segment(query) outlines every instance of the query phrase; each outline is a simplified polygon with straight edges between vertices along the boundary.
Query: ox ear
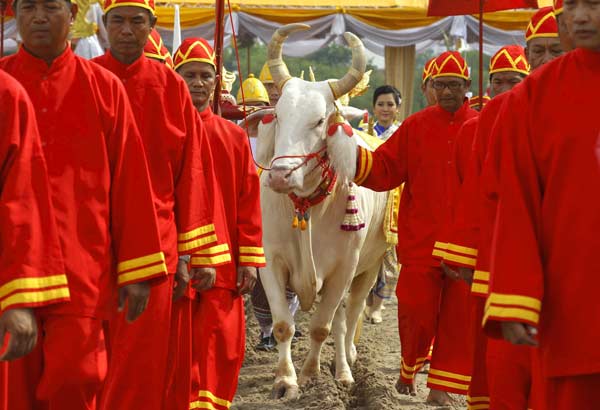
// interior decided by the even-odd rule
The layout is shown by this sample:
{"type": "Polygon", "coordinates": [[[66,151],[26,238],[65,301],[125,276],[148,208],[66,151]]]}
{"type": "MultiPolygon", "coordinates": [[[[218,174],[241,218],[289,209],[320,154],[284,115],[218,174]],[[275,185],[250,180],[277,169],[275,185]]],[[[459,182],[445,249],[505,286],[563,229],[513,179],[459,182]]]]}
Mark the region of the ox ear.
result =
{"type": "Polygon", "coordinates": [[[270,117],[264,116],[262,121],[258,122],[257,131],[256,160],[258,164],[264,167],[269,167],[274,156],[276,123],[271,113],[270,117]]]}
{"type": "Polygon", "coordinates": [[[268,120],[269,116],[273,116],[275,113],[275,108],[264,108],[251,113],[240,123],[240,127],[247,131],[249,136],[254,138],[258,138],[258,125],[263,119],[268,120]]]}
{"type": "Polygon", "coordinates": [[[351,121],[357,118],[361,118],[363,117],[366,110],[364,110],[357,108],[349,106],[342,106],[340,109],[341,115],[349,121],[351,121]]]}

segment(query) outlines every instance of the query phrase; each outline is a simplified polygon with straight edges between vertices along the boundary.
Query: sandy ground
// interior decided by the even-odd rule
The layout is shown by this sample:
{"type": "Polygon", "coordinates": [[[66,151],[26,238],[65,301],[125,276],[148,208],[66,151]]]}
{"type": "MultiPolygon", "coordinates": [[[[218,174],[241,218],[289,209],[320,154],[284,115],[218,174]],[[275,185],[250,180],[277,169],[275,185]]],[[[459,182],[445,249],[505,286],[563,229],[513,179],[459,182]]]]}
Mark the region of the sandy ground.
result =
{"type": "MultiPolygon", "coordinates": [[[[275,400],[270,397],[277,357],[277,351],[265,352],[255,351],[254,347],[258,340],[258,327],[249,307],[248,311],[246,360],[241,371],[237,394],[231,409],[241,410],[302,409],[327,410],[358,409],[364,410],[421,409],[466,409],[464,397],[453,395],[456,404],[452,407],[435,407],[424,404],[428,391],[425,385],[427,376],[421,373],[418,377],[418,395],[414,397],[399,395],[394,388],[399,372],[400,352],[397,329],[396,302],[395,298],[386,302],[383,323],[376,325],[364,323],[361,339],[358,345],[358,359],[352,370],[356,382],[352,387],[348,388],[336,383],[332,374],[333,356],[333,340],[331,336],[326,341],[323,350],[320,376],[301,389],[301,395],[298,400],[291,401],[275,400]]],[[[294,364],[298,373],[308,349],[308,313],[299,312],[296,316],[297,326],[304,334],[293,346],[293,354],[294,364]]]]}

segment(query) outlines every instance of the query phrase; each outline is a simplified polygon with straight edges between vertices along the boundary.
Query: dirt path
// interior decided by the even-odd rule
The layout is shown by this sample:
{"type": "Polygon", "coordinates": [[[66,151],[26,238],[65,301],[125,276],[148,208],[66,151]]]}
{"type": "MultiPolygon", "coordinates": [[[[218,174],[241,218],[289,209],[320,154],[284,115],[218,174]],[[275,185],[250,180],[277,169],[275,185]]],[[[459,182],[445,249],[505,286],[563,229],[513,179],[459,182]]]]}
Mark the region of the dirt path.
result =
{"type": "MultiPolygon", "coordinates": [[[[278,352],[262,352],[253,350],[258,338],[258,328],[252,314],[248,314],[246,359],[240,375],[238,391],[232,409],[239,410],[301,409],[328,410],[358,409],[363,410],[403,410],[440,409],[449,407],[433,407],[424,404],[427,392],[425,385],[425,375],[418,375],[419,394],[415,397],[400,396],[393,387],[398,377],[400,352],[397,329],[396,302],[395,298],[386,303],[387,307],[384,311],[384,320],[382,324],[374,325],[365,323],[358,348],[358,359],[352,370],[356,382],[353,387],[347,388],[335,382],[332,374],[333,352],[333,339],[329,337],[323,349],[320,377],[301,389],[300,399],[293,401],[277,401],[270,398],[271,389],[278,352]]],[[[294,364],[298,373],[308,349],[308,313],[299,312],[296,316],[298,327],[304,334],[293,347],[294,364]]],[[[451,409],[465,409],[466,405],[463,397],[453,396],[457,404],[451,409]]]]}

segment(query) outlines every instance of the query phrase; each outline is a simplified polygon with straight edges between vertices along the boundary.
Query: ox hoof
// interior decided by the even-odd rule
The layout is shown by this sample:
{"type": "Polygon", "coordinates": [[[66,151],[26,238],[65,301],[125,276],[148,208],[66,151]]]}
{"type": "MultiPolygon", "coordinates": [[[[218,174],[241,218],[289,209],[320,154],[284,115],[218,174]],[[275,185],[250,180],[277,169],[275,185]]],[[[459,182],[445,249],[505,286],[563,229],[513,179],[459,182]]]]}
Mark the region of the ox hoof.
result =
{"type": "Polygon", "coordinates": [[[294,385],[283,382],[280,382],[275,384],[272,390],[272,394],[271,395],[273,399],[282,399],[291,400],[299,398],[299,389],[298,385],[294,385]]]}
{"type": "Polygon", "coordinates": [[[303,372],[301,373],[298,379],[299,385],[302,386],[306,385],[309,381],[320,374],[320,371],[312,371],[307,373],[303,372]]]}
{"type": "Polygon", "coordinates": [[[348,387],[352,386],[354,384],[354,380],[352,374],[348,372],[343,372],[342,374],[337,377],[336,376],[336,381],[342,384],[343,386],[348,387]]]}

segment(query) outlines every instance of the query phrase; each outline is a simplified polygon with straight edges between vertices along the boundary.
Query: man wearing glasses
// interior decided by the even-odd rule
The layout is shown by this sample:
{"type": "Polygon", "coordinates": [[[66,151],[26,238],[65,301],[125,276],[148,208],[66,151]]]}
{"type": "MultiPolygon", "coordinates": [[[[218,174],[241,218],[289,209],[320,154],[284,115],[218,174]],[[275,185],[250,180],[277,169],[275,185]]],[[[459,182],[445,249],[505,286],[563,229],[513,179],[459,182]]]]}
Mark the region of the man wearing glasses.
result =
{"type": "Polygon", "coordinates": [[[359,148],[355,183],[379,191],[390,190],[405,182],[405,193],[402,198],[398,224],[399,228],[398,254],[402,269],[396,291],[398,298],[398,318],[402,355],[401,373],[395,388],[402,394],[415,394],[415,377],[428,355],[432,338],[437,337],[427,384],[431,389],[427,401],[433,404],[447,405],[451,401],[447,392],[466,394],[470,382],[471,359],[470,343],[467,333],[469,308],[468,297],[469,290],[466,283],[444,275],[439,262],[432,257],[435,239],[440,236],[443,223],[451,214],[452,192],[456,192],[456,181],[449,177],[454,174],[453,153],[457,133],[465,121],[478,115],[469,105],[466,96],[470,83],[468,68],[464,60],[458,52],[444,52],[436,59],[431,79],[438,103],[408,117],[388,141],[372,153],[359,148]]]}

